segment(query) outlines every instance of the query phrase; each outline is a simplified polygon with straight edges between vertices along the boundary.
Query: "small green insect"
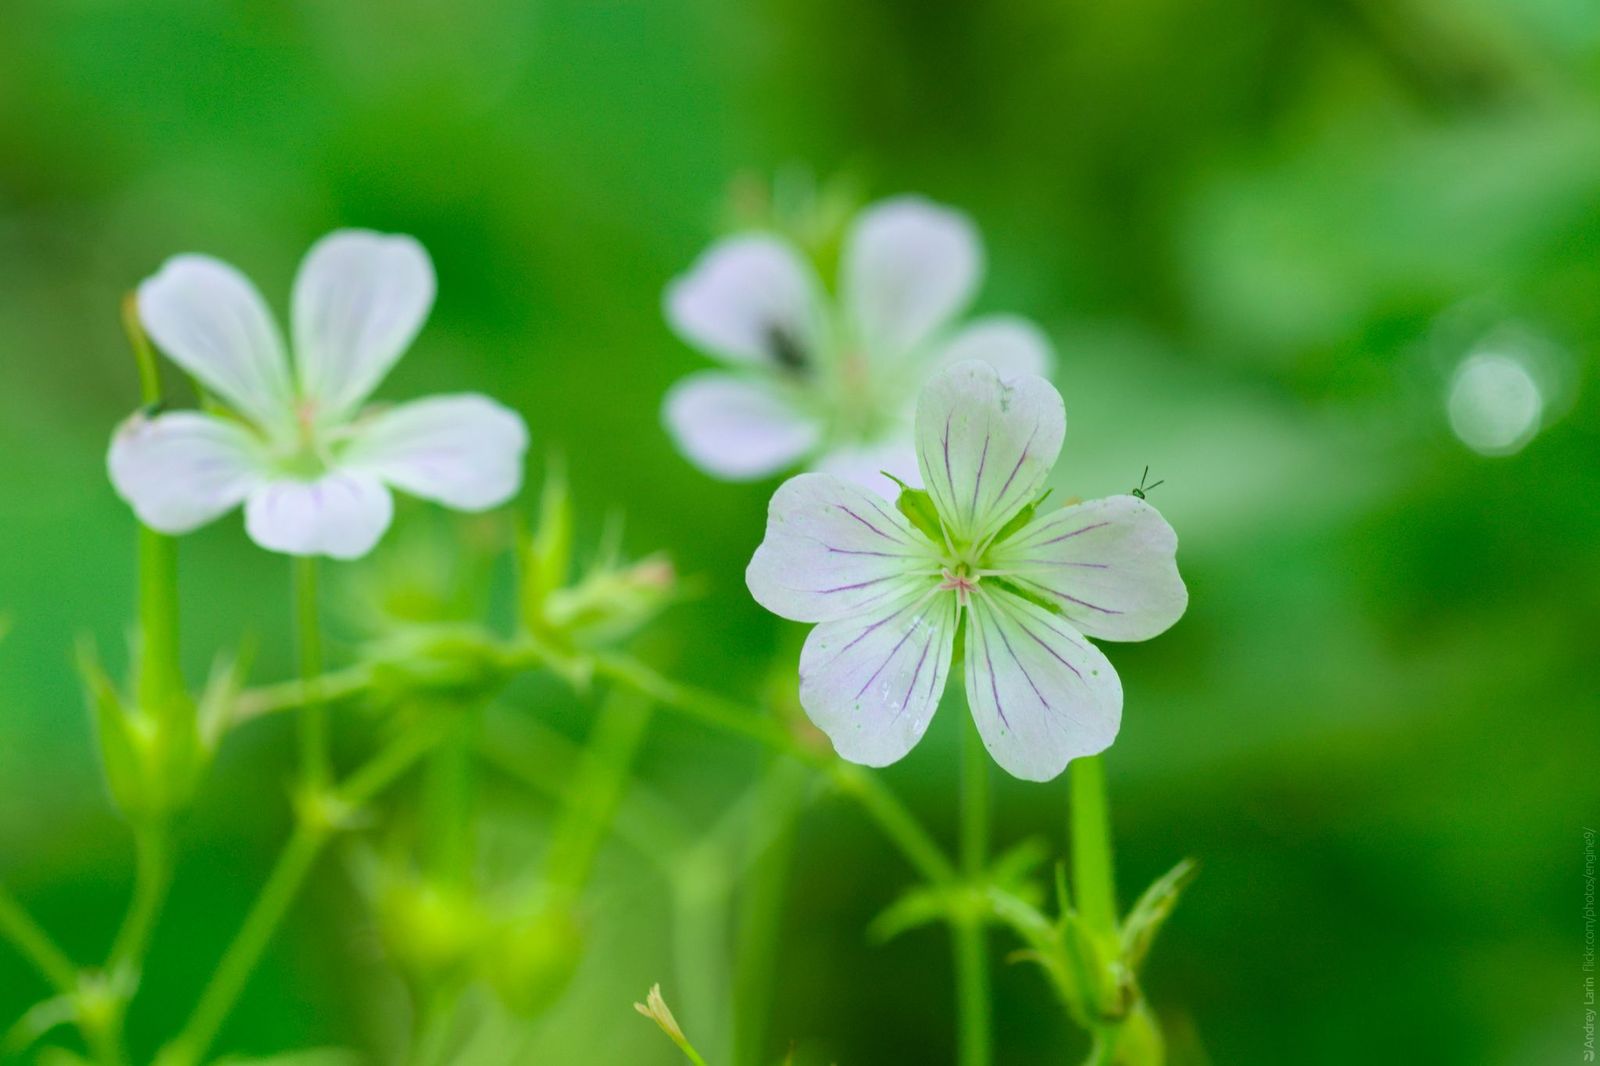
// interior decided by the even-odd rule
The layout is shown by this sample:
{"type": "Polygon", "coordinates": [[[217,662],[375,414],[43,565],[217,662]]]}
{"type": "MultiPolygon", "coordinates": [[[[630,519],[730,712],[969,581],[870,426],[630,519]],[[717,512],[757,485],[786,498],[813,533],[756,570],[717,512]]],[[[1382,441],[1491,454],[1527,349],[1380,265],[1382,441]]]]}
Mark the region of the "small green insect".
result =
{"type": "Polygon", "coordinates": [[[1149,470],[1148,464],[1144,469],[1139,486],[1131,490],[1132,495],[1142,500],[1146,498],[1147,492],[1151,491],[1155,488],[1164,483],[1164,479],[1158,481],[1152,484],[1145,485],[1149,470]]]}

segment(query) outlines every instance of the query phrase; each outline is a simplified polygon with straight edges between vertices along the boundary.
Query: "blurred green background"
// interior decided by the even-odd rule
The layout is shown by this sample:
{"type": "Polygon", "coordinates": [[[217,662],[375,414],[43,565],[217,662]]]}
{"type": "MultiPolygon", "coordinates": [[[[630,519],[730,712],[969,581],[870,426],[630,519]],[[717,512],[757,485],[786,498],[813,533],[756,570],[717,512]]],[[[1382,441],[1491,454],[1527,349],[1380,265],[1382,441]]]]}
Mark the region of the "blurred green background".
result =
{"type": "MultiPolygon", "coordinates": [[[[1553,1063],[1579,1060],[1582,828],[1599,817],[1600,487],[1600,11],[1591,0],[1013,0],[969,5],[922,0],[210,2],[8,0],[0,10],[0,609],[13,624],[0,649],[0,874],[81,960],[102,954],[128,892],[130,845],[104,798],[70,649],[85,631],[117,662],[132,611],[132,520],[102,473],[109,430],[136,402],[135,374],[117,325],[118,297],[172,253],[204,250],[244,268],[282,313],[295,263],[315,237],[344,224],[413,233],[433,253],[441,289],[429,326],[381,395],[482,389],[525,412],[542,456],[564,453],[590,543],[611,511],[625,515],[629,551],[667,550],[705,594],[666,615],[643,646],[675,674],[754,699],[793,661],[798,632],[756,608],[741,584],[771,487],[712,483],[675,454],[658,423],[663,389],[703,362],[663,326],[660,291],[718,232],[732,178],[797,165],[853,178],[871,197],[914,190],[969,210],[985,233],[991,268],[978,306],[1034,315],[1057,341],[1070,430],[1056,486],[1085,498],[1128,490],[1148,463],[1193,596],[1184,622],[1150,646],[1109,646],[1128,694],[1122,735],[1108,758],[1124,895],[1188,854],[1204,868],[1156,950],[1148,985],[1181,1063],[1553,1063]]],[[[835,798],[809,811],[798,828],[767,1050],[842,1064],[951,1062],[953,1000],[945,933],[930,929],[872,945],[864,927],[911,876],[853,809],[835,798]]],[[[286,723],[270,721],[232,736],[184,836],[185,855],[131,1026],[136,1053],[147,1054],[181,1020],[284,835],[286,723]]],[[[624,848],[607,848],[587,903],[589,943],[573,988],[528,1038],[492,1043],[482,1062],[671,1063],[677,1053],[628,1005],[659,979],[692,1036],[715,1023],[675,997],[672,904],[659,874],[624,848]]],[[[261,1053],[318,1043],[393,1050],[406,1008],[338,860],[324,864],[222,1036],[222,1048],[261,1053]]],[[[186,659],[197,680],[214,650],[254,634],[258,680],[291,675],[286,561],[253,548],[235,516],[183,542],[186,659]]],[[[760,766],[749,746],[662,715],[641,772],[695,824],[711,824],[760,766]]],[[[1068,1062],[1077,1041],[1034,971],[996,962],[1000,1063],[1068,1062]]],[[[953,835],[957,703],[888,779],[945,838],[953,835]]],[[[1000,782],[999,839],[1065,838],[1065,786],[1000,782]]],[[[583,735],[586,706],[558,684],[529,684],[509,701],[574,738],[583,735]]],[[[0,1024],[45,992],[11,953],[0,949],[0,1024]]],[[[491,789],[494,818],[537,839],[550,808],[491,789]]]]}

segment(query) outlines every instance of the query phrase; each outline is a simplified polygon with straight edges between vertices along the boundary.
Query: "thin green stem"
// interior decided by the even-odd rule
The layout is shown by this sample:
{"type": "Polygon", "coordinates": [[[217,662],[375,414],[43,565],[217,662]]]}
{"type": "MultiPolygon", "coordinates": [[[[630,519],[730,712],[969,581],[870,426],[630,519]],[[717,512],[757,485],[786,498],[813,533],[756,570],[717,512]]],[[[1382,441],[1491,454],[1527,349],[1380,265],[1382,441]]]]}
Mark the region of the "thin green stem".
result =
{"type": "Polygon", "coordinates": [[[404,773],[438,741],[441,729],[412,729],[387,746],[323,800],[322,816],[303,814],[240,929],[225,952],[183,1030],[165,1047],[157,1061],[160,1066],[193,1066],[202,1061],[326,843],[338,828],[340,814],[359,807],[404,773]]]}
{"type": "MultiPolygon", "coordinates": [[[[673,681],[632,657],[605,653],[594,658],[595,673],[627,686],[668,708],[723,731],[745,737],[826,772],[840,790],[854,799],[919,873],[932,882],[949,884],[956,880],[956,869],[944,852],[900,800],[878,778],[859,767],[800,743],[792,734],[762,712],[698,688],[673,681]]],[[[305,702],[306,683],[260,687],[240,696],[241,720],[290,709],[305,702]]],[[[316,685],[325,699],[347,699],[371,688],[374,676],[370,667],[359,666],[321,676],[316,685]]],[[[541,660],[544,651],[535,645],[516,645],[503,649],[506,669],[531,667],[541,660]]]]}
{"type": "Polygon", "coordinates": [[[322,657],[320,618],[317,591],[317,560],[313,555],[294,558],[293,592],[299,650],[299,663],[302,687],[300,718],[300,750],[303,779],[307,792],[316,794],[330,779],[327,731],[327,714],[321,687],[322,657]]]}
{"type": "Polygon", "coordinates": [[[21,956],[33,966],[59,993],[70,994],[75,990],[78,981],[77,968],[44,929],[27,912],[4,886],[0,884],[0,937],[11,942],[21,956]]]}
{"type": "Polygon", "coordinates": [[[114,942],[106,969],[114,974],[126,966],[141,967],[157,920],[171,882],[172,863],[170,834],[164,821],[137,825],[134,830],[136,867],[134,889],[127,914],[114,942]]]}
{"type": "Polygon", "coordinates": [[[1118,923],[1110,823],[1103,763],[1098,756],[1075,759],[1070,765],[1071,804],[1070,816],[1073,892],[1076,909],[1097,937],[1112,941],[1117,937],[1118,923]]]}
{"type": "MultiPolygon", "coordinates": [[[[516,719],[520,737],[498,729],[493,737],[479,741],[477,754],[485,763],[514,781],[546,797],[564,802],[571,796],[578,795],[575,786],[582,750],[557,732],[523,715],[516,719]]],[[[665,869],[679,853],[691,846],[696,831],[689,826],[670,802],[637,782],[632,782],[617,809],[612,823],[619,839],[665,869]]]]}
{"type": "Polygon", "coordinates": [[[727,731],[753,738],[780,752],[828,772],[840,790],[851,796],[924,877],[938,884],[955,881],[955,870],[943,850],[902,802],[876,776],[860,767],[805,746],[768,716],[700,689],[671,681],[634,659],[608,656],[597,661],[597,671],[660,701],[663,705],[727,731]]]}
{"type": "Polygon", "coordinates": [[[621,800],[636,755],[646,733],[652,715],[651,701],[632,691],[616,691],[602,704],[576,773],[566,810],[555,828],[546,866],[547,883],[558,891],[576,895],[588,879],[595,858],[621,800]]]}
{"type": "Polygon", "coordinates": [[[757,1066],[765,1061],[766,1027],[772,1007],[783,916],[794,853],[795,829],[803,806],[808,775],[805,768],[788,758],[773,762],[767,772],[765,799],[755,813],[756,824],[751,829],[749,869],[739,901],[738,934],[734,965],[734,1044],[732,1062],[739,1066],[757,1066]]]}
{"type": "MultiPolygon", "coordinates": [[[[988,955],[983,915],[975,912],[958,916],[952,926],[957,985],[958,1061],[964,1066],[989,1066],[992,1056],[988,955]]],[[[969,885],[977,886],[985,875],[989,830],[989,757],[971,715],[963,715],[961,773],[960,855],[962,875],[969,885]]]]}
{"type": "Polygon", "coordinates": [[[440,708],[441,713],[461,712],[444,740],[428,758],[423,789],[424,838],[428,871],[436,882],[460,886],[471,883],[475,863],[476,843],[473,830],[477,791],[474,751],[479,717],[457,708],[440,708]]]}

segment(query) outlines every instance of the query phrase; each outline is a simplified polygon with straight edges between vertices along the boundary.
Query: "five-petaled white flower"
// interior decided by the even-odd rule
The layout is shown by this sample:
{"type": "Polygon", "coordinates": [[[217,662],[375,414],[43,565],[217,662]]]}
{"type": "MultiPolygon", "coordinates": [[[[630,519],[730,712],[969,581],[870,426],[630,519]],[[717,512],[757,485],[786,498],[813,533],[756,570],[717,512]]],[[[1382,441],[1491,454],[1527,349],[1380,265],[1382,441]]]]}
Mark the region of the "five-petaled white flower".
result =
{"type": "Polygon", "coordinates": [[[262,547],[295,555],[362,556],[374,546],[392,520],[391,487],[462,510],[481,511],[510,499],[520,486],[528,433],[521,417],[485,396],[470,394],[436,396],[387,408],[362,410],[362,405],[412,341],[432,307],[435,276],[425,249],[410,238],[345,229],[315,243],[300,266],[292,293],[293,367],[265,302],[250,281],[226,263],[200,255],[175,256],[137,289],[141,324],[165,353],[230,407],[228,415],[189,411],[133,415],[115,433],[107,460],[113,485],[147,526],[172,535],[188,532],[244,504],[247,533],[262,547]]]}
{"type": "Polygon", "coordinates": [[[918,197],[904,196],[875,204],[858,215],[844,241],[835,303],[827,298],[816,272],[793,245],[775,234],[749,233],[721,240],[666,289],[665,308],[669,323],[685,341],[728,364],[727,369],[697,372],[678,382],[666,396],[663,419],[682,452],[705,472],[729,480],[756,479],[802,464],[881,491],[884,469],[909,482],[917,477],[911,425],[917,391],[933,371],[965,359],[982,359],[1008,377],[1049,373],[1054,356],[1040,329],[1019,316],[990,315],[956,327],[980,280],[984,257],[976,230],[966,216],[918,197]]]}
{"type": "Polygon", "coordinates": [[[1112,665],[1085,637],[1129,641],[1149,639],[1171,626],[1185,610],[1188,594],[1175,566],[1176,536],[1158,511],[1129,494],[1041,511],[1037,501],[1062,445],[1065,420],[1061,395],[1044,379],[1024,376],[1005,383],[986,363],[967,361],[945,370],[924,388],[915,415],[916,450],[927,492],[916,523],[876,495],[828,474],[806,473],[787,480],[772,498],[766,534],[746,573],[755,600],[782,617],[815,624],[800,659],[800,699],[807,713],[845,759],[874,766],[898,761],[920,740],[941,698],[963,621],[966,696],[979,732],[996,761],[1017,778],[1048,781],[1074,757],[1100,752],[1114,740],[1120,724],[1123,691],[1112,665]]]}

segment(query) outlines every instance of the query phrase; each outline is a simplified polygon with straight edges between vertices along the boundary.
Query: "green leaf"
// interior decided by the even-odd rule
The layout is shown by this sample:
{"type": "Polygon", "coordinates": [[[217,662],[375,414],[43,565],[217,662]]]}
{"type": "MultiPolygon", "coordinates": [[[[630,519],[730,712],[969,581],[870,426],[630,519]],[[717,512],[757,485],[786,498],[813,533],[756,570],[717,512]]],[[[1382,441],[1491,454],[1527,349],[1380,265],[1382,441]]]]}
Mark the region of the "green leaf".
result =
{"type": "Polygon", "coordinates": [[[121,694],[100,664],[92,643],[85,639],[79,645],[77,666],[86,692],[95,728],[108,789],[114,802],[123,813],[130,816],[146,813],[149,805],[144,784],[144,753],[149,739],[139,728],[140,721],[125,708],[121,694]]]}
{"type": "Polygon", "coordinates": [[[524,621],[535,633],[543,630],[548,597],[566,583],[571,568],[573,537],[573,511],[565,477],[558,463],[551,461],[541,496],[538,526],[522,552],[523,567],[521,575],[520,604],[524,621]]]}
{"type": "Polygon", "coordinates": [[[1198,863],[1186,857],[1150,886],[1135,903],[1123,923],[1122,936],[1122,954],[1124,962],[1130,971],[1136,971],[1147,955],[1158,932],[1175,907],[1182,892],[1198,873],[1198,863]]]}
{"type": "Polygon", "coordinates": [[[884,475],[901,487],[895,505],[912,525],[937,545],[944,545],[945,537],[940,517],[929,493],[924,490],[912,488],[893,475],[883,470],[884,475]]]}
{"type": "Polygon", "coordinates": [[[921,884],[910,889],[875,918],[868,927],[868,935],[876,942],[883,943],[913,929],[945,921],[956,912],[956,901],[947,889],[921,884]]]}

